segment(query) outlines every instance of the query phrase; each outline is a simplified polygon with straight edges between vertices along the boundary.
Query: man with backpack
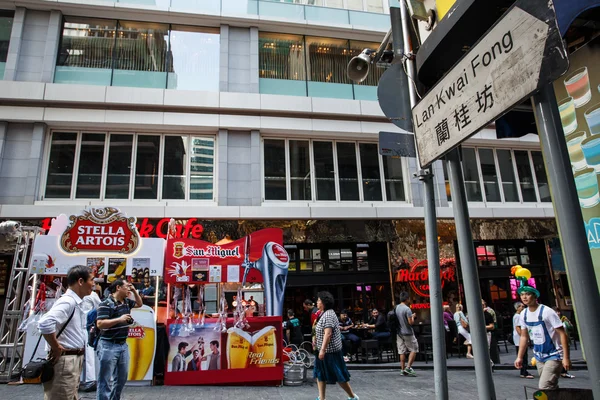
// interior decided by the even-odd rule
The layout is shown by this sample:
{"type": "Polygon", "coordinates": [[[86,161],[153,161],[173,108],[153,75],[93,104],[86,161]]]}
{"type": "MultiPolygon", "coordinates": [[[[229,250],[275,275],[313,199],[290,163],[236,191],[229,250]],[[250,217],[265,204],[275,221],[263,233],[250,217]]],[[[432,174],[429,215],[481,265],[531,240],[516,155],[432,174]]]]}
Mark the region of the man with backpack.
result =
{"type": "Polygon", "coordinates": [[[413,377],[417,376],[412,366],[418,352],[418,342],[414,334],[412,326],[414,323],[414,316],[411,310],[407,305],[409,298],[409,294],[406,292],[401,292],[399,296],[400,304],[397,305],[395,309],[395,313],[398,320],[397,342],[398,352],[400,356],[401,370],[402,375],[413,377]],[[410,353],[407,366],[405,367],[406,356],[404,355],[408,352],[410,353]]]}
{"type": "Polygon", "coordinates": [[[128,375],[129,359],[128,347],[126,342],[130,325],[134,322],[130,314],[132,308],[138,308],[142,306],[143,302],[139,294],[131,283],[118,279],[110,285],[110,296],[101,302],[97,309],[97,327],[100,331],[100,338],[97,345],[97,353],[99,361],[99,368],[97,382],[97,400],[119,400],[128,375]],[[130,294],[134,295],[135,301],[128,299],[130,294]]]}

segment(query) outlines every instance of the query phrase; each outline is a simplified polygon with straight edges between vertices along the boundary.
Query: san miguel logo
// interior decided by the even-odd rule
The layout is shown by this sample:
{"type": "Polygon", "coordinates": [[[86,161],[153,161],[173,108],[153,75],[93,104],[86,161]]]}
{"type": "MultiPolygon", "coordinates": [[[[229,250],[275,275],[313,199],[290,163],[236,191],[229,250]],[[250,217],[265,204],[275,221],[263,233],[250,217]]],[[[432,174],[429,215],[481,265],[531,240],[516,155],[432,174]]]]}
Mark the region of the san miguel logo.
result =
{"type": "MultiPolygon", "coordinates": [[[[395,279],[396,282],[407,282],[414,292],[423,297],[430,297],[429,290],[429,285],[427,260],[415,260],[409,264],[409,268],[401,269],[396,272],[395,279]]],[[[446,282],[454,282],[456,279],[454,266],[441,267],[441,284],[443,289],[446,282]]]]}
{"type": "Polygon", "coordinates": [[[72,253],[76,253],[82,251],[115,252],[126,254],[133,253],[138,247],[140,240],[135,224],[136,221],[134,217],[128,217],[115,208],[106,207],[104,208],[93,208],[89,210],[84,210],[81,215],[73,215],[69,217],[70,224],[62,235],[60,242],[62,248],[65,252],[72,253]]]}
{"type": "Polygon", "coordinates": [[[231,258],[229,257],[241,258],[240,245],[230,249],[225,249],[217,245],[209,245],[204,248],[197,248],[193,246],[185,246],[185,242],[173,242],[173,257],[178,258],[182,258],[186,256],[223,258],[231,258]]]}

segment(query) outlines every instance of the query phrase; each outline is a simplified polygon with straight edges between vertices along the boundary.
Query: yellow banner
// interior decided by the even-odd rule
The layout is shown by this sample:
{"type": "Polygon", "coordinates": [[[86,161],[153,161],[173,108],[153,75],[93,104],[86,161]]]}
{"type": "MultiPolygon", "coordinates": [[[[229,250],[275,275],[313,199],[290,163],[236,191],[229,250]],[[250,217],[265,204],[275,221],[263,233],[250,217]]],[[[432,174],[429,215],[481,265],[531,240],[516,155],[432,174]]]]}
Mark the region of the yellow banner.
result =
{"type": "Polygon", "coordinates": [[[456,0],[436,0],[436,5],[438,16],[438,20],[441,20],[446,14],[449,10],[456,2],[456,0]]]}

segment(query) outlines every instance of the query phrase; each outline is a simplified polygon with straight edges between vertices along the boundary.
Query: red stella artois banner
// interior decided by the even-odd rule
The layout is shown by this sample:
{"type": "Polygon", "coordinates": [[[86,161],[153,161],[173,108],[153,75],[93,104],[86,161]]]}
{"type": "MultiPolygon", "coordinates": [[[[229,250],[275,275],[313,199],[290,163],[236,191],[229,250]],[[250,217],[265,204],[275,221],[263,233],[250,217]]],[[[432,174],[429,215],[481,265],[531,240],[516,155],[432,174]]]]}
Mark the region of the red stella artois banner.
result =
{"type": "Polygon", "coordinates": [[[71,253],[75,253],[83,251],[92,252],[113,252],[128,254],[135,252],[140,242],[140,239],[135,224],[135,217],[128,217],[115,208],[109,207],[104,208],[92,208],[88,210],[84,210],[81,215],[73,215],[69,217],[70,224],[62,235],[60,242],[61,248],[66,252],[71,253]]]}
{"type": "MultiPolygon", "coordinates": [[[[408,282],[412,290],[419,295],[423,297],[430,297],[429,290],[429,280],[428,275],[427,260],[416,260],[416,259],[409,263],[409,268],[400,269],[395,274],[394,282],[408,282]]],[[[441,284],[443,289],[446,282],[454,282],[456,279],[456,271],[453,263],[441,263],[441,284]]]]}
{"type": "MultiPolygon", "coordinates": [[[[183,283],[242,282],[244,271],[243,263],[248,255],[248,261],[253,262],[262,257],[266,245],[271,243],[269,247],[274,255],[280,262],[285,263],[289,262],[289,256],[282,245],[283,237],[283,230],[274,228],[268,228],[253,233],[248,236],[226,244],[218,245],[205,241],[193,239],[168,239],[166,248],[164,278],[165,283],[183,283]]],[[[263,283],[263,277],[257,269],[250,269],[246,278],[247,283],[263,283]]]]}

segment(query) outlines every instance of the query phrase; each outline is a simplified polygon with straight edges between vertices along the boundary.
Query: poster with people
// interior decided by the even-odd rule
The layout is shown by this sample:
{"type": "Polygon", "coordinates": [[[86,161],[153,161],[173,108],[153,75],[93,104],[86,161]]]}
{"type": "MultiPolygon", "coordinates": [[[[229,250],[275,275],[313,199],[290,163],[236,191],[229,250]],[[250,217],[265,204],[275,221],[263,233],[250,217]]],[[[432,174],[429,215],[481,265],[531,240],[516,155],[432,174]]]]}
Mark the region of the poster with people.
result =
{"type": "Polygon", "coordinates": [[[205,322],[204,326],[192,323],[191,325],[176,323],[169,326],[171,335],[169,339],[170,349],[168,358],[167,372],[182,372],[216,370],[220,370],[222,365],[221,338],[221,332],[215,322],[205,322]]]}
{"type": "Polygon", "coordinates": [[[575,182],[581,211],[583,216],[589,246],[597,278],[600,280],[600,212],[599,176],[600,172],[600,38],[597,37],[569,55],[570,67],[566,74],[554,83],[555,90],[560,116],[575,182]]]}

